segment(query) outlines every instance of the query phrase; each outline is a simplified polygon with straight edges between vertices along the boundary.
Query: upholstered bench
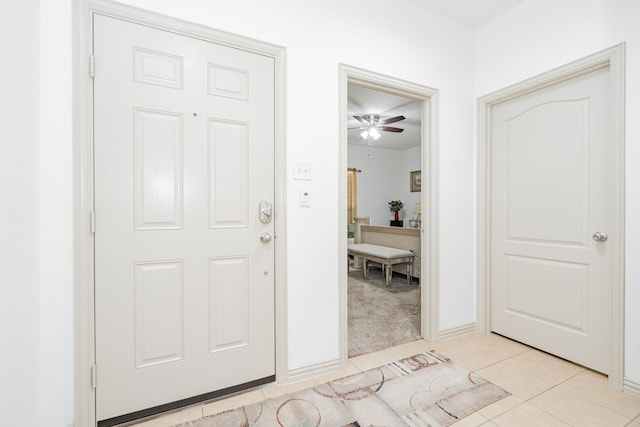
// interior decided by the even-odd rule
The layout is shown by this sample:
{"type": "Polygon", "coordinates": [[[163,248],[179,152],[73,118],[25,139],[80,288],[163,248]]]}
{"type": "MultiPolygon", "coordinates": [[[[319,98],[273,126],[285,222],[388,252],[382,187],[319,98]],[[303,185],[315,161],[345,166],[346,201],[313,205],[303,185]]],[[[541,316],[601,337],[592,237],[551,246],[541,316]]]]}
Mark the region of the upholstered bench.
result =
{"type": "Polygon", "coordinates": [[[371,244],[364,243],[360,244],[353,244],[348,246],[348,250],[349,254],[363,259],[363,268],[364,278],[368,280],[368,267],[369,262],[374,262],[381,265],[386,278],[386,286],[390,285],[392,266],[398,264],[406,264],[407,268],[407,277],[408,283],[410,283],[414,256],[412,252],[408,250],[394,248],[371,244]]]}

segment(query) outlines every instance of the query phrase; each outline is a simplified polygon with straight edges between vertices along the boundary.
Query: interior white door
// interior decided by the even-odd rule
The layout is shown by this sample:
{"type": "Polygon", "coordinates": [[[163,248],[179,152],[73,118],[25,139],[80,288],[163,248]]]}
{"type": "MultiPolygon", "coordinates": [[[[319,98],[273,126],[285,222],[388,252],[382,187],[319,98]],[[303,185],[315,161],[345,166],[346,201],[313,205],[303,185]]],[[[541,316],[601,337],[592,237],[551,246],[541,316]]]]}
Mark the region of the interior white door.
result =
{"type": "Polygon", "coordinates": [[[104,420],[257,380],[272,380],[275,372],[274,301],[274,242],[259,238],[262,233],[274,234],[273,211],[259,218],[259,202],[274,202],[274,63],[272,58],[97,14],[94,20],[95,78],[94,82],[95,218],[95,294],[97,386],[97,420],[104,420]]]}
{"type": "Polygon", "coordinates": [[[491,111],[491,295],[491,319],[493,331],[604,373],[610,370],[610,290],[612,274],[612,253],[606,240],[594,241],[594,233],[607,233],[609,241],[620,237],[612,235],[611,190],[612,151],[609,147],[612,135],[610,107],[610,80],[607,66],[561,83],[532,92],[494,106],[491,111]]]}

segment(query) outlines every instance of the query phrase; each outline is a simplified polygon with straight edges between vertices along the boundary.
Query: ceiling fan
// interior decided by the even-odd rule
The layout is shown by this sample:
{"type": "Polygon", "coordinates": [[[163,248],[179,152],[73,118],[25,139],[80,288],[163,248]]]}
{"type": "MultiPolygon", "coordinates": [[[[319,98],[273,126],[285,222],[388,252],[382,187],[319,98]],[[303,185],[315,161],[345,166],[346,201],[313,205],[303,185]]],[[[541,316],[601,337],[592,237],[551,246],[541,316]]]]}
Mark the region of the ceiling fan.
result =
{"type": "Polygon", "coordinates": [[[380,131],[399,133],[404,131],[404,129],[386,125],[401,121],[405,119],[405,117],[401,115],[382,120],[379,114],[373,114],[365,114],[361,116],[354,115],[353,118],[354,118],[363,124],[363,126],[348,129],[359,129],[363,130],[360,136],[364,139],[372,138],[375,140],[381,137],[380,131]]]}

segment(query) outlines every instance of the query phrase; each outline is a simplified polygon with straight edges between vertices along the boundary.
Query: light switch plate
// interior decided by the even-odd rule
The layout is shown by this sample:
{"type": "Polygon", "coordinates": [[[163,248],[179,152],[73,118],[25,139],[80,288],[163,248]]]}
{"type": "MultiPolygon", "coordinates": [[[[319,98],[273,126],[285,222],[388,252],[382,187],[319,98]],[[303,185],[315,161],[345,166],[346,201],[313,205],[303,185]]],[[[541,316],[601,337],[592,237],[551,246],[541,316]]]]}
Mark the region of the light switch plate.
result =
{"type": "Polygon", "coordinates": [[[312,163],[308,161],[294,161],[294,170],[293,179],[298,180],[312,180],[312,163]]]}
{"type": "Polygon", "coordinates": [[[299,190],[300,202],[300,206],[303,207],[310,207],[311,205],[311,190],[308,188],[303,188],[299,190]]]}

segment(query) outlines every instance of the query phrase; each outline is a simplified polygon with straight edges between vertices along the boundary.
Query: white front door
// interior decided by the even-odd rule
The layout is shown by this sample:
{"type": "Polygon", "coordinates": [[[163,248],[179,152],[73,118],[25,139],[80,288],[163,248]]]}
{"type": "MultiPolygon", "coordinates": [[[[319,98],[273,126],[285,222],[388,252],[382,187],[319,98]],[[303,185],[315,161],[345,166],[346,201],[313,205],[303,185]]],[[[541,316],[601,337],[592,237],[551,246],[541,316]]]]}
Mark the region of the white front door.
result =
{"type": "Polygon", "coordinates": [[[274,234],[274,224],[267,212],[260,219],[258,206],[261,202],[274,203],[274,63],[272,58],[96,14],[94,21],[95,78],[94,82],[95,236],[95,295],[97,387],[97,420],[104,420],[255,381],[272,381],[275,370],[274,301],[274,242],[260,240],[260,233],[274,234]]]}
{"type": "Polygon", "coordinates": [[[498,333],[604,373],[610,370],[610,291],[612,284],[612,253],[610,242],[621,237],[613,234],[612,189],[613,151],[611,147],[612,130],[609,67],[604,67],[559,83],[493,106],[491,110],[491,235],[491,278],[492,330],[498,333]],[[603,236],[595,233],[608,233],[608,243],[603,236]]]}

